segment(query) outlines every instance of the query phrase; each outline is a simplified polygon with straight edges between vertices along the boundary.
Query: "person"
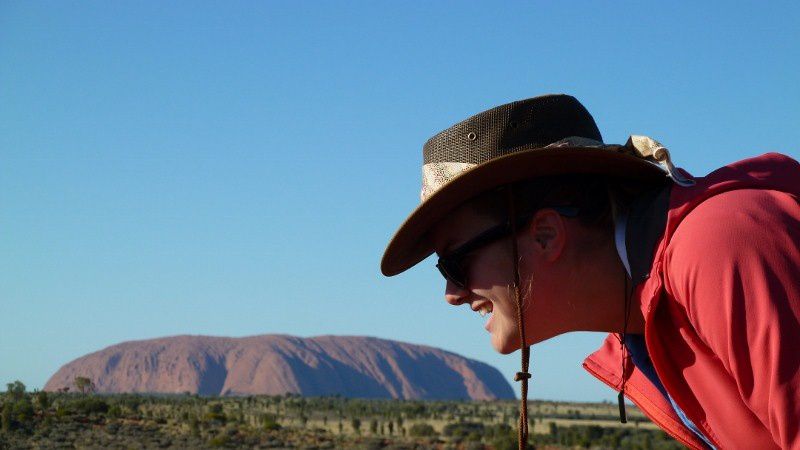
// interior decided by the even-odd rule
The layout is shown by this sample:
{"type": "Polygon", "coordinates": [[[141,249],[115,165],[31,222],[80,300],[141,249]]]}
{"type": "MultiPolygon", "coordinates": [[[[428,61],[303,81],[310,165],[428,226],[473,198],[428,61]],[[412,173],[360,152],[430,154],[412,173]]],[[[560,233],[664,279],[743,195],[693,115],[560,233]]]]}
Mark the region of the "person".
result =
{"type": "Polygon", "coordinates": [[[399,274],[436,252],[437,267],[446,280],[445,300],[452,305],[468,304],[472,310],[490,316],[485,326],[495,350],[505,355],[521,349],[521,370],[513,378],[521,383],[519,446],[523,449],[527,441],[527,398],[530,346],[569,331],[602,331],[610,333],[600,349],[585,359],[583,368],[619,393],[621,421],[625,421],[623,394],[670,435],[690,448],[800,448],[800,204],[800,164],[785,155],[770,153],[728,165],[700,178],[674,166],[669,151],[651,137],[633,136],[621,145],[605,144],[591,114],[569,95],[547,95],[498,106],[465,120],[433,136],[423,147],[422,202],[396,231],[383,256],[380,269],[386,277],[399,274]]]}

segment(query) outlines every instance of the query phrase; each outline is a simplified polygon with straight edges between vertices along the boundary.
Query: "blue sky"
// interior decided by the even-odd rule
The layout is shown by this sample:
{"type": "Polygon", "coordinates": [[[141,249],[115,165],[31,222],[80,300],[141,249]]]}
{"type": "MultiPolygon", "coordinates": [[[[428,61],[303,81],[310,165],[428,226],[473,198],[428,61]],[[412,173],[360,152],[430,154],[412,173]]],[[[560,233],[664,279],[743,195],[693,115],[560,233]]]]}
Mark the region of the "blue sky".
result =
{"type": "MultiPolygon", "coordinates": [[[[17,379],[38,388],[63,364],[79,356],[125,340],[184,334],[244,336],[263,333],[368,335],[436,346],[495,365],[510,379],[519,366],[519,356],[494,353],[480,318],[465,306],[454,308],[442,301],[443,283],[430,260],[391,280],[380,276],[377,263],[391,234],[418,202],[422,143],[433,134],[477,112],[508,101],[559,91],[577,96],[593,114],[607,142],[623,142],[629,134],[649,134],[668,146],[678,164],[698,176],[736,160],[774,150],[800,158],[796,137],[799,126],[800,8],[796,2],[737,2],[669,5],[640,2],[35,2],[0,2],[0,383],[17,379]]],[[[577,332],[533,347],[531,398],[595,401],[614,398],[613,392],[579,368],[582,359],[599,345],[603,335],[577,332]]]]}

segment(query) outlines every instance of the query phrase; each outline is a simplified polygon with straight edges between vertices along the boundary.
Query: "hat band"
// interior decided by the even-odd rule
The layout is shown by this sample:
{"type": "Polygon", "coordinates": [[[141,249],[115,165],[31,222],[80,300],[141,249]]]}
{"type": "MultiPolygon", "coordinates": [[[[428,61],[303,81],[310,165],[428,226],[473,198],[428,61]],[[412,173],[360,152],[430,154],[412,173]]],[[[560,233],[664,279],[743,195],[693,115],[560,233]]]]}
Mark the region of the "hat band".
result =
{"type": "MultiPolygon", "coordinates": [[[[693,180],[677,170],[673,164],[668,150],[655,140],[647,136],[631,135],[625,145],[605,144],[603,142],[587,138],[572,136],[547,145],[541,148],[575,147],[598,148],[632,155],[656,165],[660,166],[675,183],[681,186],[690,186],[694,184],[693,180]]],[[[426,200],[446,184],[462,173],[478,165],[474,163],[454,162],[433,162],[422,165],[422,188],[420,196],[423,203],[426,200]]]]}
{"type": "MultiPolygon", "coordinates": [[[[445,184],[449,182],[458,175],[477,165],[476,163],[454,162],[431,162],[423,165],[422,172],[422,182],[421,199],[423,202],[437,191],[445,184]]],[[[606,147],[604,142],[582,137],[572,136],[548,145],[544,148],[553,147],[581,146],[588,147],[597,147],[601,148],[606,147]]]]}
{"type": "Polygon", "coordinates": [[[473,163],[453,162],[436,162],[424,164],[422,168],[422,182],[421,199],[423,202],[437,191],[444,185],[460,174],[477,165],[473,163]]]}

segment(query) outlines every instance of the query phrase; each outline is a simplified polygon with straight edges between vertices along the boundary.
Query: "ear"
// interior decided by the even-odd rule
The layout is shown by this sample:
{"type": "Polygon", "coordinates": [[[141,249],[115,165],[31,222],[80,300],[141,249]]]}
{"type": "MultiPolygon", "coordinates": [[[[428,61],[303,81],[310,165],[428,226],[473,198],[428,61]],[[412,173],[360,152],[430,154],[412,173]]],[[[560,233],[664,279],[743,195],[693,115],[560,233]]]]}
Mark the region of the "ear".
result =
{"type": "Polygon", "coordinates": [[[526,237],[530,242],[534,251],[543,259],[550,262],[557,260],[561,255],[567,239],[566,233],[567,229],[565,225],[564,218],[559,213],[552,209],[547,208],[541,210],[536,213],[529,223],[525,231],[526,237]]]}

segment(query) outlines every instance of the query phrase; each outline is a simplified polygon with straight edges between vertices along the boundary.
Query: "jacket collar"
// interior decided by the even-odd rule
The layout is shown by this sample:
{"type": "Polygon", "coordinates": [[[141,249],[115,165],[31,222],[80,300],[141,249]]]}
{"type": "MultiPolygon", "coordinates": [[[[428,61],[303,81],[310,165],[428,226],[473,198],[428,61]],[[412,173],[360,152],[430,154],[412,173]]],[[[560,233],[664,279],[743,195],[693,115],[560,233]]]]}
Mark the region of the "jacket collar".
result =
{"type": "Polygon", "coordinates": [[[641,193],[631,204],[628,210],[628,215],[626,223],[625,243],[631,278],[635,288],[649,277],[651,270],[656,247],[665,231],[669,206],[670,194],[672,185],[669,184],[641,193]]]}

